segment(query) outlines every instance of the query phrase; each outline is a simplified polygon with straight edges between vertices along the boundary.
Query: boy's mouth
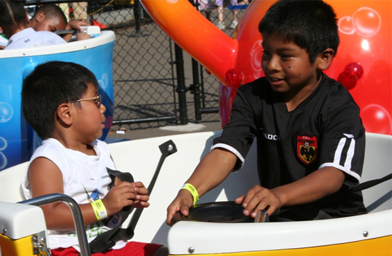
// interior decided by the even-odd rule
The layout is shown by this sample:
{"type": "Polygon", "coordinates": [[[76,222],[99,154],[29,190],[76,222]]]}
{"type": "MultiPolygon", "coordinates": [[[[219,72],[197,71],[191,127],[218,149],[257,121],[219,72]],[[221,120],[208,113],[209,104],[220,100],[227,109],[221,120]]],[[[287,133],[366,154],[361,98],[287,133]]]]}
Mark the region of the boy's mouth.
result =
{"type": "Polygon", "coordinates": [[[273,77],[268,77],[268,79],[271,85],[280,85],[284,80],[285,79],[273,77]]]}
{"type": "Polygon", "coordinates": [[[280,78],[269,76],[269,80],[271,81],[275,81],[273,82],[282,80],[284,79],[280,78]]]}

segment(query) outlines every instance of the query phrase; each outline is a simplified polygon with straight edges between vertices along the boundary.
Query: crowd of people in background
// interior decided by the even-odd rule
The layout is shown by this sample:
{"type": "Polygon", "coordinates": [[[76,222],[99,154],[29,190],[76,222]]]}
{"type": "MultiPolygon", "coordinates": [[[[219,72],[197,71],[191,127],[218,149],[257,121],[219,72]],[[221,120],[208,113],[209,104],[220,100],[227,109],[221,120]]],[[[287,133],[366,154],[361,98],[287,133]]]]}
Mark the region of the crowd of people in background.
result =
{"type": "Polygon", "coordinates": [[[226,27],[224,20],[224,9],[225,5],[229,4],[232,8],[233,17],[231,22],[229,26],[227,27],[230,29],[234,29],[237,27],[239,19],[238,16],[239,11],[239,7],[241,6],[246,8],[247,6],[250,2],[249,0],[196,0],[195,3],[197,6],[199,11],[201,11],[205,13],[207,19],[211,21],[211,13],[214,9],[218,9],[217,10],[218,23],[216,25],[220,30],[224,30],[226,27]]]}
{"type": "Polygon", "coordinates": [[[70,16],[68,3],[62,3],[57,5],[53,4],[48,4],[36,6],[26,5],[22,2],[15,2],[11,0],[0,0],[1,13],[0,22],[0,50],[5,49],[7,50],[40,46],[67,43],[65,42],[84,40],[90,38],[90,35],[82,32],[82,26],[87,26],[91,24],[87,22],[88,15],[87,12],[87,3],[82,2],[72,3],[72,19],[70,16]]]}

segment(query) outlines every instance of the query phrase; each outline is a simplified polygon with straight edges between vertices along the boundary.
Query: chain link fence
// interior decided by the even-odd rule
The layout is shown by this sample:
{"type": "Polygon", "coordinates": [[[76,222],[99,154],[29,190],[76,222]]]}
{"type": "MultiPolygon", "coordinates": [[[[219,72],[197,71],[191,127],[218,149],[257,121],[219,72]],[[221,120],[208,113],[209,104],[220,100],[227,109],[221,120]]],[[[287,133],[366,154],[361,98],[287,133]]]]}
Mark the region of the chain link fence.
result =
{"type": "MultiPolygon", "coordinates": [[[[174,42],[157,26],[142,8],[138,0],[104,0],[100,1],[78,2],[57,2],[69,19],[85,19],[90,23],[115,32],[116,38],[113,59],[114,113],[112,130],[140,129],[179,124],[185,112],[186,122],[216,122],[220,120],[218,112],[219,102],[219,81],[212,75],[208,74],[206,70],[186,53],[183,53],[183,61],[178,59],[174,42]],[[177,71],[182,62],[184,66],[184,78],[185,88],[181,89],[185,96],[185,102],[179,102],[179,79],[177,71]],[[194,86],[194,81],[199,81],[200,89],[200,102],[195,101],[194,86]]],[[[233,36],[235,22],[239,20],[246,8],[249,0],[238,2],[234,0],[190,0],[210,21],[228,35],[233,36]],[[220,3],[223,2],[223,6],[219,8],[220,3]]],[[[37,9],[30,5],[30,9],[37,9]]]]}

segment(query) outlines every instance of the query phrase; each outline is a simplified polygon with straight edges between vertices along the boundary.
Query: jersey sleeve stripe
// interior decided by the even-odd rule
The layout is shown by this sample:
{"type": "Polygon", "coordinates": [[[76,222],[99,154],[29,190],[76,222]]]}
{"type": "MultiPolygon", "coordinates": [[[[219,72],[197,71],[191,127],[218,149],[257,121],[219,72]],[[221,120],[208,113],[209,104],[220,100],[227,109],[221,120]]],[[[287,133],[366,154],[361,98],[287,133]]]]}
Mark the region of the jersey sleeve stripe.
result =
{"type": "Polygon", "coordinates": [[[342,171],[352,177],[356,180],[356,182],[348,181],[346,178],[345,184],[351,186],[359,184],[360,180],[360,175],[355,172],[351,170],[352,166],[352,161],[354,157],[355,153],[355,148],[356,142],[352,134],[344,134],[345,137],[341,138],[339,142],[334,155],[334,159],[332,163],[324,163],[318,168],[329,167],[333,167],[338,169],[342,171]]]}
{"type": "Polygon", "coordinates": [[[351,139],[350,145],[348,151],[346,155],[347,155],[346,160],[344,164],[344,167],[350,170],[351,170],[352,162],[354,156],[355,148],[355,139],[351,139]]]}
{"type": "Polygon", "coordinates": [[[344,134],[346,137],[341,138],[336,149],[333,162],[336,165],[342,165],[347,169],[351,170],[352,162],[353,156],[354,158],[355,148],[355,141],[354,137],[350,134],[344,134]]]}
{"type": "Polygon", "coordinates": [[[235,171],[236,170],[238,170],[242,168],[244,164],[245,160],[243,156],[233,147],[229,145],[222,143],[217,143],[211,147],[211,150],[218,148],[221,148],[229,151],[235,155],[236,155],[239,161],[241,162],[240,166],[237,165],[239,165],[237,160],[235,171]]]}
{"type": "Polygon", "coordinates": [[[336,165],[340,165],[341,161],[342,153],[347,139],[345,138],[341,138],[339,142],[337,148],[335,152],[333,163],[336,165]]]}

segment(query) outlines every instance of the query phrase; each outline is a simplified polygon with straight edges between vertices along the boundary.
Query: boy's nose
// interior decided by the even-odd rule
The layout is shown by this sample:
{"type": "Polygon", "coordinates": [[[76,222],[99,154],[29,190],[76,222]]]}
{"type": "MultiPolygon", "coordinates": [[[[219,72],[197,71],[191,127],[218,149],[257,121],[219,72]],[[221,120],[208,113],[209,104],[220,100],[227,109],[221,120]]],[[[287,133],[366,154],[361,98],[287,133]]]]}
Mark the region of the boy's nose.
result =
{"type": "Polygon", "coordinates": [[[105,104],[101,104],[100,106],[100,110],[102,114],[105,113],[106,109],[107,108],[103,105],[105,104]]]}
{"type": "Polygon", "coordinates": [[[271,71],[276,71],[280,69],[279,63],[276,57],[271,57],[271,58],[267,66],[267,68],[271,71]]]}

